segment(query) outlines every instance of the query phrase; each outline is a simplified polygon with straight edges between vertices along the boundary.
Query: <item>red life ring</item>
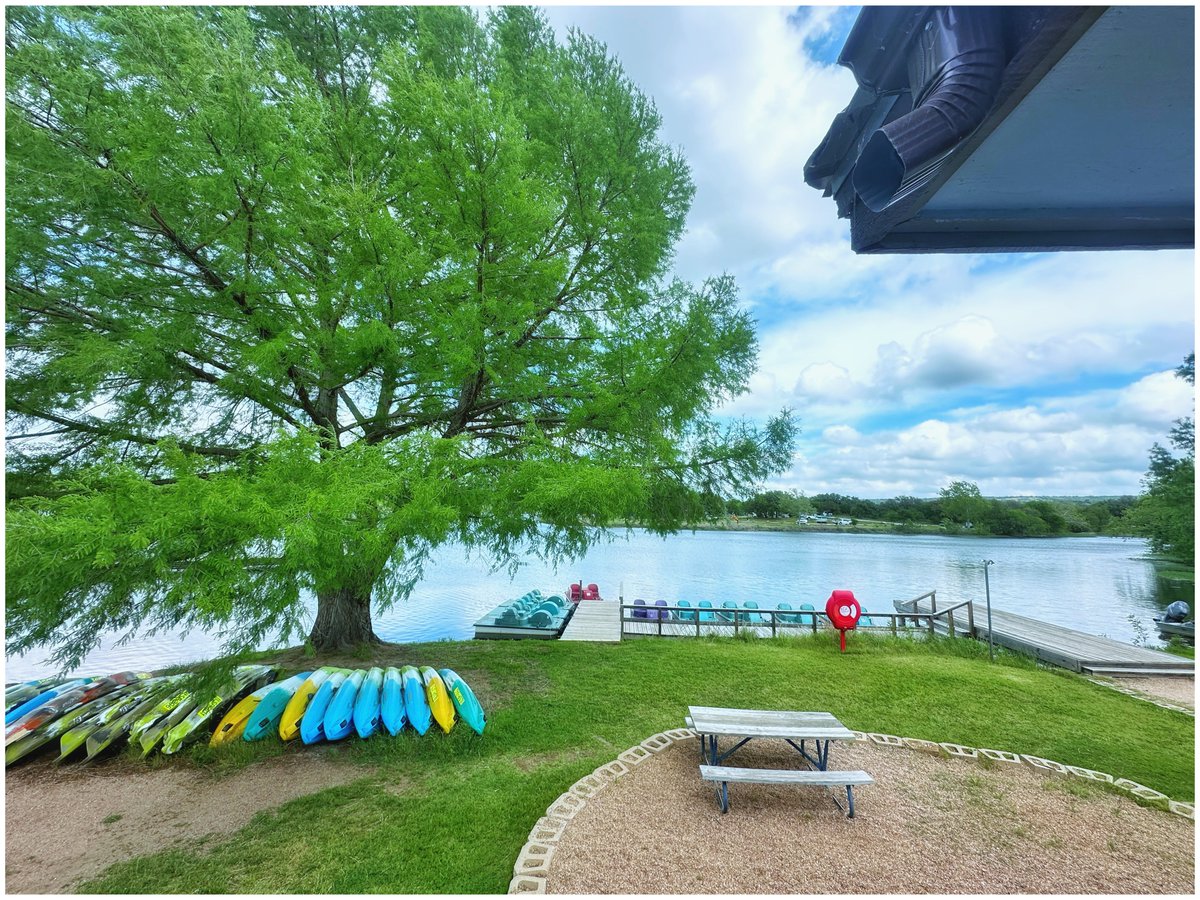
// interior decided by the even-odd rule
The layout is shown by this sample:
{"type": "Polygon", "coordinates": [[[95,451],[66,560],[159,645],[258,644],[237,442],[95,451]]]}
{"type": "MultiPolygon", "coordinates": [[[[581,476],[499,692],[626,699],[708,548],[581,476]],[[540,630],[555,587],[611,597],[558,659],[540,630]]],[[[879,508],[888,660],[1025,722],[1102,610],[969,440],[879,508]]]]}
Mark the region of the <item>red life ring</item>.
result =
{"type": "Polygon", "coordinates": [[[840,649],[845,652],[845,631],[855,629],[861,614],[861,607],[851,590],[834,590],[826,603],[825,610],[832,624],[840,633],[840,649]]]}

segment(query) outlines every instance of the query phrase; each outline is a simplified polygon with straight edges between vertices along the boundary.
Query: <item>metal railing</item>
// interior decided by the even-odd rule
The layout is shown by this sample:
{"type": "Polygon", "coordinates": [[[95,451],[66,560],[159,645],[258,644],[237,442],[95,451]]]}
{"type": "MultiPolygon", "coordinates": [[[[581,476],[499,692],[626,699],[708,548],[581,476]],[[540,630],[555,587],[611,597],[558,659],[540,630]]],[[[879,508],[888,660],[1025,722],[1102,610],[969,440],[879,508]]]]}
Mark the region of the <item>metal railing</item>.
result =
{"type": "Polygon", "coordinates": [[[948,634],[952,637],[959,636],[955,627],[954,611],[965,607],[967,620],[966,635],[972,638],[976,637],[973,601],[966,600],[945,608],[939,611],[937,607],[936,590],[933,590],[907,601],[898,601],[896,604],[898,608],[910,607],[913,612],[901,614],[905,616],[911,615],[929,619],[931,630],[936,619],[945,619],[948,634]],[[922,613],[919,608],[919,601],[929,599],[931,608],[929,613],[922,613]]]}
{"type": "MultiPolygon", "coordinates": [[[[782,634],[792,634],[805,630],[815,633],[822,628],[833,628],[823,610],[734,609],[725,607],[663,606],[622,603],[620,607],[621,636],[697,637],[706,634],[740,633],[745,630],[773,637],[782,634]]],[[[918,630],[935,636],[937,619],[947,617],[950,625],[950,635],[957,636],[953,627],[954,611],[966,605],[970,634],[974,633],[972,608],[969,600],[937,612],[906,611],[902,612],[865,612],[873,624],[858,626],[863,630],[872,631],[889,630],[893,635],[918,630]]],[[[906,603],[931,597],[934,591],[906,603]]]]}

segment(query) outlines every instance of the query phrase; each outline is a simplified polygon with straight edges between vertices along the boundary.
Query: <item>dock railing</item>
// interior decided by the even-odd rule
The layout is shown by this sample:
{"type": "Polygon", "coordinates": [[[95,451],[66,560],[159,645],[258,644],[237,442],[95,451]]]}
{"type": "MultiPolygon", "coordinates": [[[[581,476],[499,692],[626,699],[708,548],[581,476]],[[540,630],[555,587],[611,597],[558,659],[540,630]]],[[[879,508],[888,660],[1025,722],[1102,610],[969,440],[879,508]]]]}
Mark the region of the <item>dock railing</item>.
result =
{"type": "MultiPolygon", "coordinates": [[[[704,634],[735,635],[745,632],[772,637],[806,631],[816,632],[832,626],[824,610],[788,610],[682,606],[675,605],[661,606],[622,603],[620,607],[621,636],[698,637],[704,634]]],[[[895,635],[904,632],[920,631],[932,636],[937,635],[937,620],[946,619],[950,636],[958,636],[954,624],[954,613],[963,607],[967,608],[968,633],[974,635],[973,609],[969,600],[938,611],[923,612],[916,608],[916,601],[934,597],[932,590],[911,601],[896,603],[898,607],[913,606],[912,611],[882,612],[866,611],[863,616],[871,618],[871,625],[858,625],[860,630],[875,632],[886,630],[895,635]]]]}
{"type": "Polygon", "coordinates": [[[896,601],[897,610],[904,610],[911,609],[912,612],[901,612],[902,617],[910,615],[929,620],[929,626],[932,632],[935,620],[944,619],[948,634],[952,637],[957,637],[958,633],[955,627],[955,612],[965,607],[967,620],[966,635],[972,638],[976,637],[973,601],[967,600],[954,604],[939,611],[937,607],[936,590],[933,590],[907,601],[896,601]],[[930,613],[921,613],[919,606],[919,602],[926,599],[930,601],[930,613]]]}

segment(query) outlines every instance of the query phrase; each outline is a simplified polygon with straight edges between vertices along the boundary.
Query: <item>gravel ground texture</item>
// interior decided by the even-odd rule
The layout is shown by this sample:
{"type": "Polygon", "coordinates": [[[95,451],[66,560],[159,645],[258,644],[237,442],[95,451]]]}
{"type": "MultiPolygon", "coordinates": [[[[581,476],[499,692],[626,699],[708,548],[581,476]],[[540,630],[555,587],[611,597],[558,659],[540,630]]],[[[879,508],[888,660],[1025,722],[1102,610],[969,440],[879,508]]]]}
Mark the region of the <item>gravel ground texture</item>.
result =
{"type": "Polygon", "coordinates": [[[221,777],[176,766],[152,771],[133,771],[119,764],[93,768],[69,767],[57,769],[47,762],[29,764],[5,773],[5,893],[66,893],[77,880],[96,876],[113,863],[163,850],[208,835],[225,835],[244,827],[257,812],[364,775],[362,769],[310,756],[269,759],[221,777]]]}
{"type": "MultiPolygon", "coordinates": [[[[830,768],[866,770],[876,783],[855,790],[856,818],[848,820],[830,799],[835,795],[845,804],[845,791],[750,784],[730,784],[730,813],[720,814],[713,785],[698,778],[698,744],[680,741],[608,784],[571,820],[555,850],[546,885],[547,893],[570,894],[990,894],[1192,894],[1194,885],[1194,826],[1190,820],[1141,805],[1107,788],[1063,776],[1048,776],[1021,764],[950,759],[919,752],[860,743],[834,745],[830,768]]],[[[801,768],[797,754],[782,742],[762,740],[741,749],[727,764],[752,767],[801,768]]]]}
{"type": "Polygon", "coordinates": [[[1174,677],[1112,678],[1115,684],[1136,690],[1144,694],[1195,709],[1195,678],[1174,677]]]}

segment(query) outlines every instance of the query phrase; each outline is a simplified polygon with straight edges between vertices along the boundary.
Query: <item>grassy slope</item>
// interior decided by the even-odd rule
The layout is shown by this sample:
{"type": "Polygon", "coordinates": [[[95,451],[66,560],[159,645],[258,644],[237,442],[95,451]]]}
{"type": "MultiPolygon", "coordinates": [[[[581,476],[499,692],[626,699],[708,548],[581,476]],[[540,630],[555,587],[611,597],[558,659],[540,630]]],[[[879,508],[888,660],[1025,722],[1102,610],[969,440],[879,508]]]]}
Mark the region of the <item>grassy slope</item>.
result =
{"type": "MultiPolygon", "coordinates": [[[[614,646],[533,641],[441,643],[382,647],[370,660],[332,660],[357,666],[390,661],[451,666],[470,681],[490,713],[486,736],[477,737],[461,726],[448,736],[381,738],[326,747],[284,747],[277,741],[241,746],[228,753],[196,748],[192,763],[220,768],[278,753],[329,753],[363,769],[363,779],[262,812],[247,828],[216,846],[172,851],[118,865],[82,887],[89,892],[301,892],[346,893],[504,892],[511,875],[511,866],[533,823],[568,785],[652,733],[681,726],[687,704],[830,710],[851,728],[1035,754],[1131,778],[1182,800],[1193,797],[1194,720],[1008,655],[994,667],[986,662],[986,648],[972,642],[924,642],[854,636],[844,657],[828,635],[784,640],[632,640],[614,646]]],[[[313,662],[291,652],[280,659],[290,668],[312,668],[313,662]]]]}

